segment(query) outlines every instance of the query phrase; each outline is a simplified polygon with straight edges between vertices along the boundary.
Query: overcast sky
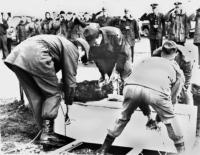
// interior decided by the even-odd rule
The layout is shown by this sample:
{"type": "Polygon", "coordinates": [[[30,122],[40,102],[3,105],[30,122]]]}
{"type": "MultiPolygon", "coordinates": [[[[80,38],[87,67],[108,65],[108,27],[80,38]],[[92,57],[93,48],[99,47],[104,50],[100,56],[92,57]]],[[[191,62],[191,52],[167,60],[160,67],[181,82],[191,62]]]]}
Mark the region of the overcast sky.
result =
{"type": "MultiPolygon", "coordinates": [[[[91,12],[95,12],[100,10],[103,6],[107,9],[109,14],[112,15],[122,15],[123,13],[124,8],[127,8],[132,12],[133,16],[138,17],[145,12],[150,10],[150,4],[153,2],[157,2],[159,5],[159,9],[164,13],[173,7],[173,4],[175,0],[0,0],[0,11],[4,12],[8,12],[9,11],[13,13],[13,15],[16,14],[20,15],[21,14],[26,14],[30,15],[43,16],[45,10],[46,11],[58,11],[62,10],[66,11],[83,12],[87,11],[91,12]]],[[[195,12],[196,9],[200,7],[200,0],[180,0],[183,2],[183,6],[186,10],[188,13],[195,12]]]]}

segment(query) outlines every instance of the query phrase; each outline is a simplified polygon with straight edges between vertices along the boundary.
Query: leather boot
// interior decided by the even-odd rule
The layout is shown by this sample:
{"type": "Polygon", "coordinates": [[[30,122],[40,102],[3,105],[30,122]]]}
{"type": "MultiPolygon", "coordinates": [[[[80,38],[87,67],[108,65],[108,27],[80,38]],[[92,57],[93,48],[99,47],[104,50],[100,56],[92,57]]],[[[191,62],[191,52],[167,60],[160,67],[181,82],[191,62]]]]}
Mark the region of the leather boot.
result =
{"type": "Polygon", "coordinates": [[[175,144],[175,146],[177,150],[178,154],[181,154],[185,152],[185,147],[184,142],[180,143],[175,144]]]}
{"type": "Polygon", "coordinates": [[[67,143],[66,142],[64,139],[64,138],[59,137],[58,134],[54,133],[54,120],[43,120],[42,128],[42,132],[40,138],[40,143],[43,145],[48,145],[56,147],[58,146],[62,146],[67,143]]]}
{"type": "Polygon", "coordinates": [[[96,154],[105,155],[106,155],[106,154],[109,150],[112,144],[115,139],[115,137],[113,137],[107,134],[107,135],[102,146],[101,147],[101,148],[96,151],[96,154]]]}

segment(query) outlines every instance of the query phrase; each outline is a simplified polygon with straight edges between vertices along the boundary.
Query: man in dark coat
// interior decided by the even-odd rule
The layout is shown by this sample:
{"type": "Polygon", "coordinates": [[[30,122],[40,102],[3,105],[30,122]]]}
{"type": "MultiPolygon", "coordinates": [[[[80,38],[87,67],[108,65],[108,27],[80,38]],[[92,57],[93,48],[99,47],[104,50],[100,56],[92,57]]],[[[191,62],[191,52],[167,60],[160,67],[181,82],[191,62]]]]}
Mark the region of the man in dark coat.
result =
{"type": "Polygon", "coordinates": [[[178,2],[180,1],[174,3],[175,7],[176,8],[171,9],[165,16],[166,21],[169,23],[168,26],[167,32],[168,36],[168,39],[171,40],[175,41],[177,44],[184,45],[186,41],[186,38],[189,38],[189,19],[185,11],[181,8],[182,2],[178,2]]]}
{"type": "Polygon", "coordinates": [[[45,18],[41,23],[41,28],[42,34],[52,34],[51,29],[52,18],[51,17],[50,12],[45,12],[45,18]]]}
{"type": "Polygon", "coordinates": [[[163,36],[165,36],[165,19],[163,14],[157,11],[158,7],[157,9],[158,4],[156,3],[152,3],[154,4],[151,4],[152,9],[152,13],[147,14],[146,12],[140,19],[141,21],[148,20],[150,25],[149,34],[150,43],[151,51],[151,57],[152,55],[154,50],[161,46],[162,44],[163,36]]]}
{"type": "Polygon", "coordinates": [[[157,113],[165,125],[167,129],[169,137],[173,140],[175,146],[178,152],[183,152],[185,149],[183,135],[179,127],[179,123],[176,117],[174,109],[174,104],[176,104],[177,98],[183,86],[184,80],[183,74],[181,70],[175,61],[167,60],[170,58],[174,59],[176,55],[176,47],[170,42],[164,43],[167,50],[165,54],[165,58],[154,57],[148,58],[142,61],[138,64],[133,67],[133,72],[126,80],[124,91],[124,97],[123,106],[121,114],[115,122],[114,128],[108,130],[108,133],[102,146],[97,152],[102,155],[106,155],[116,137],[120,135],[130,120],[132,115],[139,105],[143,104],[152,106],[152,107],[157,113]]]}
{"type": "Polygon", "coordinates": [[[194,46],[195,44],[198,48],[198,66],[200,69],[200,7],[198,10],[197,8],[195,20],[196,22],[195,26],[194,41],[194,46]]]}
{"type": "Polygon", "coordinates": [[[60,36],[54,35],[39,35],[27,39],[17,46],[14,49],[5,61],[5,64],[15,73],[19,80],[24,90],[29,102],[34,115],[35,119],[42,131],[40,138],[40,143],[48,145],[56,145],[62,141],[55,135],[53,126],[54,124],[54,120],[57,116],[59,107],[61,100],[61,90],[64,91],[65,97],[65,104],[68,105],[72,104],[73,100],[74,93],[76,85],[76,80],[77,68],[79,56],[79,51],[80,47],[88,52],[89,46],[87,42],[83,39],[76,39],[73,43],[69,41],[65,38],[60,36]],[[58,81],[56,74],[60,70],[62,70],[62,81],[63,83],[62,90],[58,81]]]}
{"type": "Polygon", "coordinates": [[[120,29],[126,40],[129,44],[131,48],[131,51],[132,63],[134,59],[134,53],[135,39],[140,39],[139,28],[137,21],[133,18],[129,12],[129,10],[125,9],[124,11],[125,15],[123,17],[121,21],[120,29]]]}
{"type": "Polygon", "coordinates": [[[7,20],[4,19],[4,15],[5,14],[1,13],[0,18],[0,48],[1,46],[3,56],[2,59],[5,59],[8,55],[9,53],[7,45],[7,30],[9,26],[8,25],[7,20]]]}
{"type": "Polygon", "coordinates": [[[99,70],[101,74],[100,82],[104,81],[106,76],[106,74],[110,77],[113,72],[117,74],[121,77],[121,80],[129,76],[132,71],[131,68],[131,52],[130,45],[125,41],[124,37],[121,32],[120,29],[114,27],[108,26],[103,27],[99,28],[93,26],[87,26],[84,31],[84,35],[86,39],[89,43],[91,48],[90,51],[90,59],[94,61],[99,70]],[[115,68],[115,71],[112,70],[115,68]]]}

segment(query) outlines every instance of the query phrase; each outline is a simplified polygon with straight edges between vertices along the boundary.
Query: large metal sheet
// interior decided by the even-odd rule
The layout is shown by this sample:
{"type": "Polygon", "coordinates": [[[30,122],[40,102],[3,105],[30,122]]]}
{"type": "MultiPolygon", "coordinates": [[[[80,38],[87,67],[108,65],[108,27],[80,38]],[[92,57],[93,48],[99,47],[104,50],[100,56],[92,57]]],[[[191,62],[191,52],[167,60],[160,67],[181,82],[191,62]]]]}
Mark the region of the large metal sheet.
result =
{"type": "MultiPolygon", "coordinates": [[[[120,112],[121,102],[112,102],[105,100],[101,101],[88,103],[87,106],[76,104],[71,105],[69,111],[69,115],[72,121],[71,124],[66,126],[65,129],[63,111],[65,111],[65,106],[66,105],[62,104],[62,110],[60,107],[58,116],[56,120],[55,130],[59,133],[76,139],[81,141],[93,143],[103,143],[105,137],[107,133],[107,129],[113,125],[115,120],[120,112]]],[[[132,116],[132,118],[121,135],[114,141],[114,145],[130,147],[140,149],[158,150],[162,151],[171,152],[176,152],[175,148],[172,141],[168,137],[167,132],[165,127],[162,123],[160,132],[149,130],[147,130],[145,125],[147,121],[147,117],[143,116],[142,112],[137,110],[132,116]]],[[[181,123],[181,127],[183,130],[184,136],[186,143],[186,147],[190,148],[193,143],[195,137],[196,125],[196,111],[197,111],[195,106],[181,105],[176,105],[175,107],[178,118],[181,123]]]]}

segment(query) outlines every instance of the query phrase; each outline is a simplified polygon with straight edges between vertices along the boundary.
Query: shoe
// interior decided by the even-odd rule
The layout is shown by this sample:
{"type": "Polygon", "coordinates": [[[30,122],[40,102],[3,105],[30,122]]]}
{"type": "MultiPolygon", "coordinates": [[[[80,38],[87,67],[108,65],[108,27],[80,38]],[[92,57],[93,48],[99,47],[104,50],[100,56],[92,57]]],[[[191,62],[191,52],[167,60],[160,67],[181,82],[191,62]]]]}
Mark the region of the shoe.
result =
{"type": "Polygon", "coordinates": [[[105,79],[104,75],[103,77],[102,75],[99,80],[98,79],[99,83],[100,83],[104,81],[105,79]]]}
{"type": "Polygon", "coordinates": [[[158,128],[156,121],[152,119],[151,119],[147,121],[146,126],[148,128],[152,130],[157,130],[158,128]]]}
{"type": "Polygon", "coordinates": [[[100,149],[98,149],[95,153],[95,155],[106,155],[108,152],[112,144],[115,139],[116,138],[109,135],[107,135],[105,139],[103,144],[100,149]]]}
{"type": "Polygon", "coordinates": [[[68,143],[69,142],[65,140],[67,139],[62,138],[57,134],[53,131],[54,124],[54,120],[43,120],[42,128],[42,132],[40,138],[39,143],[46,147],[48,146],[52,147],[50,146],[55,147],[60,147],[68,143]]]}

